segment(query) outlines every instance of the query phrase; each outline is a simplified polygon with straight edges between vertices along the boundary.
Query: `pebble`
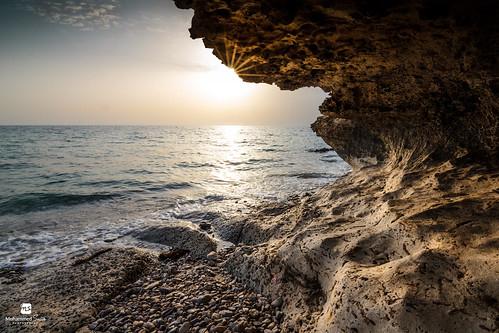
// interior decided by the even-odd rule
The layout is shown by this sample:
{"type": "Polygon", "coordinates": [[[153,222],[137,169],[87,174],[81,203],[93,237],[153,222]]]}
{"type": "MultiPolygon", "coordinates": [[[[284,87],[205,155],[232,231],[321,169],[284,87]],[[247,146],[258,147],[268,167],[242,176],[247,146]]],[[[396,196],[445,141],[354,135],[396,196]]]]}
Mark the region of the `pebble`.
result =
{"type": "Polygon", "coordinates": [[[282,297],[280,297],[276,299],[270,304],[274,307],[279,308],[282,306],[283,302],[283,301],[282,297]]]}
{"type": "MultiPolygon", "coordinates": [[[[157,262],[157,267],[154,267],[148,275],[130,284],[126,291],[111,300],[98,314],[88,328],[96,332],[125,332],[129,331],[146,333],[153,332],[182,333],[196,332],[200,333],[235,332],[280,332],[283,313],[278,310],[282,305],[282,299],[278,298],[272,301],[247,289],[226,272],[222,265],[213,265],[213,260],[193,260],[188,255],[180,258],[165,259],[157,262]]],[[[223,253],[214,253],[217,259],[223,259],[223,253]]]]}
{"type": "Polygon", "coordinates": [[[143,325],[143,321],[134,321],[133,324],[134,327],[141,327],[143,325]]]}
{"type": "Polygon", "coordinates": [[[221,326],[215,326],[211,328],[210,327],[210,332],[217,333],[222,333],[226,331],[227,330],[227,326],[223,326],[219,325],[221,326]]]}
{"type": "Polygon", "coordinates": [[[161,281],[157,281],[155,282],[154,282],[146,286],[144,289],[147,290],[151,289],[160,285],[161,283],[161,281]]]}
{"type": "Polygon", "coordinates": [[[187,322],[183,324],[180,328],[178,332],[181,333],[185,333],[189,332],[189,330],[191,327],[191,323],[187,322]]]}
{"type": "Polygon", "coordinates": [[[156,327],[155,326],[152,322],[147,322],[143,325],[144,327],[145,328],[151,330],[152,330],[156,327]]]}
{"type": "Polygon", "coordinates": [[[209,302],[212,298],[211,295],[207,294],[201,296],[193,299],[193,303],[198,304],[205,304],[209,302]]]}
{"type": "Polygon", "coordinates": [[[223,310],[219,312],[220,316],[225,317],[231,317],[233,314],[233,312],[229,310],[223,310]]]}
{"type": "Polygon", "coordinates": [[[205,231],[209,230],[212,227],[210,223],[204,222],[203,222],[199,224],[200,228],[201,229],[205,231]]]}
{"type": "Polygon", "coordinates": [[[216,260],[218,257],[217,253],[213,251],[207,254],[207,259],[210,260],[216,260]]]}

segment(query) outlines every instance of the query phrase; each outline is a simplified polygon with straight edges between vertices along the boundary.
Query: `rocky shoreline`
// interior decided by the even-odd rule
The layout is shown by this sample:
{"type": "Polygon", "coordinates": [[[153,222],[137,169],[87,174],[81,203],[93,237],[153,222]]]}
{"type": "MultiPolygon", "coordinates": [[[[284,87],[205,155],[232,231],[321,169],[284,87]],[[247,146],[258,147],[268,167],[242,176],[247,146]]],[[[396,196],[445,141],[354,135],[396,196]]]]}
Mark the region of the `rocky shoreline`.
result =
{"type": "Polygon", "coordinates": [[[288,204],[266,207],[238,221],[231,221],[232,231],[230,239],[239,246],[227,263],[227,268],[253,289],[272,297],[284,296],[284,331],[322,332],[499,332],[499,90],[499,3],[495,1],[371,1],[355,0],[323,1],[316,0],[282,1],[174,0],[179,8],[195,10],[190,30],[191,38],[200,39],[222,63],[231,68],[246,82],[274,84],[287,91],[311,86],[320,88],[329,95],[319,108],[321,114],[311,127],[353,169],[352,173],[310,195],[299,198],[288,204]]]}
{"type": "Polygon", "coordinates": [[[270,333],[281,332],[280,327],[284,316],[280,309],[282,305],[282,298],[271,300],[246,288],[224,269],[225,258],[232,253],[232,249],[211,253],[203,259],[191,256],[188,250],[173,249],[159,254],[145,253],[134,249],[114,248],[92,249],[79,259],[70,258],[24,273],[3,271],[0,298],[3,313],[8,317],[18,316],[20,303],[30,299],[33,306],[33,316],[45,319],[29,325],[15,324],[4,321],[0,324],[1,332],[14,332],[149,332],[261,332],[270,333]]]}
{"type": "Polygon", "coordinates": [[[160,243],[172,247],[168,252],[153,253],[134,248],[112,247],[96,248],[28,272],[15,269],[1,271],[0,303],[2,312],[9,316],[18,315],[21,302],[32,301],[36,317],[46,319],[28,327],[1,322],[0,330],[7,332],[209,332],[336,332],[345,331],[370,332],[490,332],[498,329],[499,308],[497,224],[490,224],[498,215],[498,174],[477,167],[466,169],[436,165],[431,169],[419,170],[427,176],[403,175],[403,180],[411,186],[400,186],[400,181],[381,177],[385,172],[376,167],[347,175],[315,192],[292,197],[286,202],[262,205],[251,214],[235,218],[221,226],[213,225],[214,233],[233,243],[231,248],[218,248],[214,238],[200,227],[170,223],[138,232],[133,236],[144,241],[160,243]],[[416,197],[411,191],[416,188],[420,192],[416,197]],[[477,176],[480,180],[480,187],[475,186],[477,176]]]}
{"type": "Polygon", "coordinates": [[[283,315],[278,309],[283,303],[278,299],[271,303],[267,298],[248,290],[223,269],[224,253],[212,254],[213,260],[194,260],[187,256],[176,261],[168,260],[156,265],[151,273],[131,284],[124,293],[114,298],[99,312],[94,321],[87,326],[89,330],[96,332],[121,332],[132,331],[144,333],[149,332],[177,332],[181,333],[192,332],[280,332],[280,325],[283,315]]]}
{"type": "MultiPolygon", "coordinates": [[[[33,328],[52,331],[211,332],[381,332],[474,332],[499,332],[499,81],[499,4],[490,0],[478,4],[467,1],[289,1],[175,0],[179,8],[195,10],[190,31],[193,38],[200,38],[226,66],[230,66],[246,81],[274,84],[292,90],[307,86],[320,87],[330,95],[320,107],[321,115],[312,127],[353,169],[352,173],[314,192],[280,203],[261,207],[251,214],[227,221],[215,232],[235,247],[214,255],[214,238],[197,228],[160,227],[135,234],[139,239],[172,246],[175,250],[160,257],[132,249],[97,250],[80,258],[71,258],[23,275],[19,271],[2,272],[1,313],[18,314],[20,303],[32,299],[38,314],[49,318],[33,328]]],[[[0,331],[19,330],[3,322],[0,331]]]]}

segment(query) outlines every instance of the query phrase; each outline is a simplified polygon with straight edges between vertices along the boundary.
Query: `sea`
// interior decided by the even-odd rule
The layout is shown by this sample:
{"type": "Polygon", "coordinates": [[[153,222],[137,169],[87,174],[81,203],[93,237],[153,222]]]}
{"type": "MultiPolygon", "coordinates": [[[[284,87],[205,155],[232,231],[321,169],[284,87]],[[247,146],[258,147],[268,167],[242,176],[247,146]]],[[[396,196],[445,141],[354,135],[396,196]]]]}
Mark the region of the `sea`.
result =
{"type": "Polygon", "coordinates": [[[20,266],[35,267],[69,254],[81,252],[90,247],[109,243],[140,247],[149,246],[129,236],[135,231],[169,222],[181,221],[196,224],[215,221],[220,223],[250,211],[264,202],[284,201],[291,196],[313,190],[349,172],[349,166],[307,127],[214,126],[210,127],[143,126],[0,126],[0,267],[20,266]]]}

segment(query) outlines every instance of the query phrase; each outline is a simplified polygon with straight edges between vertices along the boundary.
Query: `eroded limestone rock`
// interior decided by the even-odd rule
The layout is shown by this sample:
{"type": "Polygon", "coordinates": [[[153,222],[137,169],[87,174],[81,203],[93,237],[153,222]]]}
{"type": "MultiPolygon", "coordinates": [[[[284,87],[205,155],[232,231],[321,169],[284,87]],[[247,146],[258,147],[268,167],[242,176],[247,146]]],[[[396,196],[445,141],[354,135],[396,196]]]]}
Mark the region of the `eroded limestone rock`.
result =
{"type": "Polygon", "coordinates": [[[402,174],[400,178],[386,176],[388,171],[377,168],[370,168],[348,175],[308,197],[304,197],[287,211],[273,217],[261,213],[240,221],[240,245],[248,244],[240,247],[227,263],[230,270],[253,288],[272,297],[284,296],[287,318],[285,331],[318,332],[484,332],[498,330],[499,270],[499,215],[498,172],[486,172],[478,167],[456,168],[449,163],[402,174]],[[269,235],[264,240],[257,235],[269,235]]]}
{"type": "Polygon", "coordinates": [[[204,232],[188,224],[178,223],[165,223],[164,225],[157,227],[151,227],[142,231],[136,232],[134,236],[138,239],[154,243],[163,244],[182,251],[187,251],[193,258],[204,258],[211,252],[217,250],[217,242],[210,236],[204,232]]]}
{"type": "Polygon", "coordinates": [[[331,95],[320,107],[322,115],[313,125],[313,129],[347,161],[355,167],[365,166],[403,157],[404,151],[410,151],[415,162],[424,159],[444,160],[463,156],[497,165],[499,94],[499,4],[492,0],[477,1],[460,0],[427,1],[423,0],[383,1],[342,0],[338,1],[304,0],[285,1],[275,0],[250,1],[242,0],[175,0],[179,8],[193,8],[195,12],[190,30],[192,38],[202,38],[206,46],[227,65],[233,67],[243,79],[252,82],[274,83],[284,89],[294,89],[307,86],[318,86],[331,95]]]}
{"type": "Polygon", "coordinates": [[[499,76],[499,3],[495,1],[442,1],[280,0],[175,0],[179,8],[193,8],[195,12],[190,30],[192,38],[202,38],[206,47],[247,81],[273,83],[284,89],[295,89],[306,86],[320,87],[330,94],[320,108],[322,116],[311,126],[339,155],[354,167],[354,172],[281,210],[268,207],[242,221],[232,221],[235,232],[229,238],[242,245],[226,264],[233,272],[253,288],[275,297],[282,296],[286,319],[285,332],[489,332],[499,330],[499,174],[498,170],[499,76]]]}

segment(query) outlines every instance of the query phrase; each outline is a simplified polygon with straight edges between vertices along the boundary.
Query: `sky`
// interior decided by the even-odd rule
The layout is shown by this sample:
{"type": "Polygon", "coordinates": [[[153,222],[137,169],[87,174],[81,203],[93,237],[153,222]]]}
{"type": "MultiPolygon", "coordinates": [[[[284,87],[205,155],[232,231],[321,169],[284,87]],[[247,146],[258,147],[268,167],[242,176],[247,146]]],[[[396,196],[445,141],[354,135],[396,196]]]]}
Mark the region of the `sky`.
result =
{"type": "Polygon", "coordinates": [[[59,125],[301,125],[309,125],[318,115],[318,107],[327,95],[318,88],[305,88],[292,92],[279,90],[276,86],[243,82],[204,47],[201,40],[191,40],[188,31],[193,12],[177,9],[170,0],[85,0],[81,1],[41,0],[2,0],[0,4],[0,124],[59,125]]]}

